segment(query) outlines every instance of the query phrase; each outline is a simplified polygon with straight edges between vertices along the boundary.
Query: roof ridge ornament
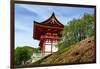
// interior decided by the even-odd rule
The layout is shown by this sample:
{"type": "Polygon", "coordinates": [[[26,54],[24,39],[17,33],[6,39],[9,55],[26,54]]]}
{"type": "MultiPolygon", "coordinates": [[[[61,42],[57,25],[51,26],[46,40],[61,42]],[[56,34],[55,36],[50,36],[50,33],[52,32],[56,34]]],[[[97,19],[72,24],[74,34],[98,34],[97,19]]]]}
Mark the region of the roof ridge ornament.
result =
{"type": "Polygon", "coordinates": [[[55,16],[55,13],[53,11],[52,16],[55,16]]]}

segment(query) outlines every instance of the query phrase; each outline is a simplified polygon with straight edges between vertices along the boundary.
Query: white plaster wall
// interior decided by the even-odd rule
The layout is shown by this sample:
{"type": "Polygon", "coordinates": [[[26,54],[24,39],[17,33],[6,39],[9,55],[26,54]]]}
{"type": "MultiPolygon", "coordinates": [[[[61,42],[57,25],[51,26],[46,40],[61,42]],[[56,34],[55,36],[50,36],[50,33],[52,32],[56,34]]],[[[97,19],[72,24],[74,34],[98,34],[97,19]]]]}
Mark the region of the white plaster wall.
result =
{"type": "MultiPolygon", "coordinates": [[[[44,45],[45,45],[45,52],[51,52],[51,43],[47,41],[46,41],[44,45]],[[50,45],[47,45],[48,44],[50,45]]],[[[56,42],[54,41],[53,40],[52,47],[52,52],[57,52],[58,50],[57,46],[56,48],[57,40],[56,42]]]]}
{"type": "Polygon", "coordinates": [[[53,46],[52,49],[53,52],[57,52],[58,50],[59,49],[55,46],[53,46]]]}
{"type": "Polygon", "coordinates": [[[51,52],[51,45],[45,45],[45,52],[51,52]]]}

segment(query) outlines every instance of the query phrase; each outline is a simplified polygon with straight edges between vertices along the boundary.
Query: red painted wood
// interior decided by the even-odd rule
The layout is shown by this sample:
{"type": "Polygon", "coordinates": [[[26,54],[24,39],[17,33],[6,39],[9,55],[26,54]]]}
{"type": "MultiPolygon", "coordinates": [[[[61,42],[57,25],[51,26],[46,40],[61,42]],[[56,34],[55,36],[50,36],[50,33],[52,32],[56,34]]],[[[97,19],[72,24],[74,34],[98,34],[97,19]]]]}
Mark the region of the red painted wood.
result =
{"type": "Polygon", "coordinates": [[[45,42],[48,40],[52,41],[51,42],[51,52],[52,54],[52,50],[53,42],[58,42],[60,39],[62,35],[60,33],[63,29],[64,25],[59,22],[55,16],[54,12],[51,17],[45,21],[40,23],[35,21],[34,22],[34,27],[33,38],[37,40],[41,40],[40,41],[39,45],[42,53],[46,52],[45,51],[45,42]]]}

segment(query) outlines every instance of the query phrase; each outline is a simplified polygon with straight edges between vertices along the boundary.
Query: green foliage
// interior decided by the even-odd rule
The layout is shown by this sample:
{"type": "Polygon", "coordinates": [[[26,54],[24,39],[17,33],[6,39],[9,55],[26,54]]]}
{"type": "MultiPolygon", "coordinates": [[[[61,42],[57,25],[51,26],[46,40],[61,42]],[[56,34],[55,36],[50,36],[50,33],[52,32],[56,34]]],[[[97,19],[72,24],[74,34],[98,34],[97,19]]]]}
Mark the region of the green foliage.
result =
{"type": "Polygon", "coordinates": [[[15,51],[15,64],[18,65],[19,65],[26,62],[29,58],[30,60],[30,53],[28,49],[23,47],[17,47],[15,51]]]}
{"type": "Polygon", "coordinates": [[[40,53],[40,48],[34,48],[33,51],[35,53],[40,53]]]}
{"type": "Polygon", "coordinates": [[[34,51],[34,48],[28,46],[24,46],[23,49],[25,49],[29,52],[28,53],[30,57],[33,53],[34,51]]]}
{"type": "Polygon", "coordinates": [[[84,39],[93,35],[94,35],[94,17],[91,15],[86,13],[83,15],[84,16],[79,19],[73,19],[72,21],[68,22],[68,23],[64,28],[62,35],[61,41],[59,42],[57,46],[58,46],[59,50],[63,49],[73,44],[75,44],[75,43],[80,41],[84,39]]]}
{"type": "Polygon", "coordinates": [[[38,53],[40,52],[40,49],[38,48],[33,48],[28,46],[25,46],[21,47],[17,47],[15,50],[15,63],[16,65],[20,65],[24,63],[30,59],[31,59],[31,57],[33,53],[33,52],[38,53]]]}

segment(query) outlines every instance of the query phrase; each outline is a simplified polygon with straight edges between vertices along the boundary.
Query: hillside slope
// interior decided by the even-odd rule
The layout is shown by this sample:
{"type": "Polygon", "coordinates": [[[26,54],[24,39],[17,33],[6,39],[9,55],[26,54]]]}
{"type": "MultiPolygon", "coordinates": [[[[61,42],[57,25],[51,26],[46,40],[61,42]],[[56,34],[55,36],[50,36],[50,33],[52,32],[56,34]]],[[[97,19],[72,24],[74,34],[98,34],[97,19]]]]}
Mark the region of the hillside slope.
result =
{"type": "Polygon", "coordinates": [[[84,63],[95,62],[96,61],[95,58],[95,50],[96,46],[95,48],[95,42],[94,37],[89,37],[91,38],[86,38],[86,39],[79,42],[69,47],[55,53],[54,53],[48,57],[37,62],[35,63],[40,64],[52,64],[67,63],[84,63]]]}

